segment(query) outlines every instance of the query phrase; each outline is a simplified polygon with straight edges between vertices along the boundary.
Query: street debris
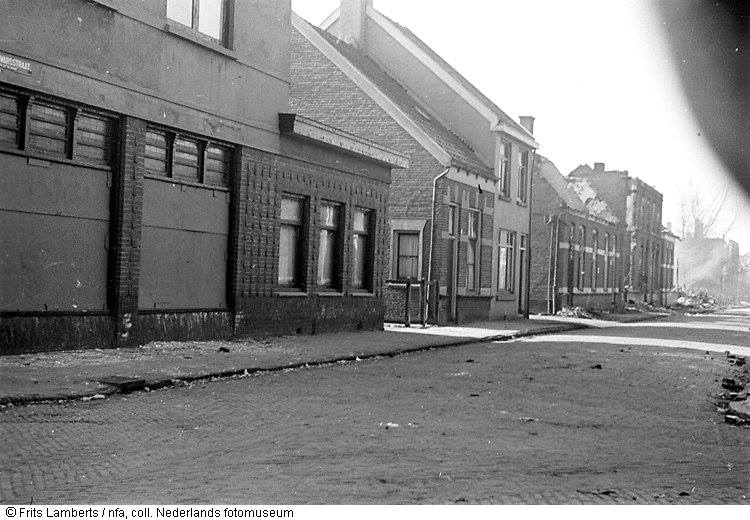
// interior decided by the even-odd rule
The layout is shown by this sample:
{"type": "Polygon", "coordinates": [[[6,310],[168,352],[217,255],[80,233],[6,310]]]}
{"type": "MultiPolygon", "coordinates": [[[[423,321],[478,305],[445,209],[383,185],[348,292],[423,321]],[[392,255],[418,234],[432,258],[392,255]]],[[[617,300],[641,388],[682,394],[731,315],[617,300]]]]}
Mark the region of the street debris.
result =
{"type": "Polygon", "coordinates": [[[94,400],[105,399],[105,396],[102,394],[94,394],[96,395],[89,396],[85,396],[80,399],[83,401],[87,401],[94,400]]]}
{"type": "Polygon", "coordinates": [[[593,319],[593,316],[587,311],[583,308],[579,306],[572,308],[564,307],[555,314],[558,316],[567,317],[571,317],[589,319],[593,319]]]}
{"type": "Polygon", "coordinates": [[[721,383],[722,387],[732,392],[739,392],[743,390],[745,385],[733,378],[723,378],[721,383]]]}
{"type": "Polygon", "coordinates": [[[589,367],[592,369],[602,369],[602,365],[600,364],[596,364],[589,367]]]}
{"type": "Polygon", "coordinates": [[[218,348],[218,352],[221,353],[227,353],[231,351],[227,348],[228,347],[223,346],[222,346],[218,348]]]}

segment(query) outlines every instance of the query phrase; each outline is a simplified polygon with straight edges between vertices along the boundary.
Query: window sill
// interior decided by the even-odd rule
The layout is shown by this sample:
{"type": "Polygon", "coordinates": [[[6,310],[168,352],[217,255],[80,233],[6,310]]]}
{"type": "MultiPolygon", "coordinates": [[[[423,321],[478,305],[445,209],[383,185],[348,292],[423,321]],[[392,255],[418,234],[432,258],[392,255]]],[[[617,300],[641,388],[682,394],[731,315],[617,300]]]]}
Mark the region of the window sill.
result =
{"type": "Polygon", "coordinates": [[[278,291],[275,293],[277,297],[284,298],[303,298],[308,297],[308,293],[300,291],[294,291],[291,290],[287,291],[278,291]]]}
{"type": "Polygon", "coordinates": [[[235,52],[224,46],[217,40],[194,29],[180,24],[180,23],[168,19],[163,27],[164,31],[178,37],[208,48],[213,51],[228,57],[238,62],[235,52]]]}
{"type": "Polygon", "coordinates": [[[53,156],[31,151],[21,150],[0,145],[0,152],[27,158],[30,165],[45,167],[51,166],[45,163],[57,163],[83,167],[108,172],[112,171],[113,167],[90,163],[73,159],[73,160],[66,158],[53,156]]]}
{"type": "Polygon", "coordinates": [[[316,292],[317,297],[343,297],[343,293],[339,292],[329,291],[319,291],[321,292],[316,292]]]}
{"type": "Polygon", "coordinates": [[[224,186],[216,185],[206,184],[163,176],[159,175],[149,174],[144,174],[144,178],[180,185],[190,186],[198,188],[209,189],[225,192],[229,192],[229,188],[224,186]]]}
{"type": "Polygon", "coordinates": [[[360,298],[375,298],[374,294],[370,292],[352,292],[349,294],[351,297],[360,298]]]}

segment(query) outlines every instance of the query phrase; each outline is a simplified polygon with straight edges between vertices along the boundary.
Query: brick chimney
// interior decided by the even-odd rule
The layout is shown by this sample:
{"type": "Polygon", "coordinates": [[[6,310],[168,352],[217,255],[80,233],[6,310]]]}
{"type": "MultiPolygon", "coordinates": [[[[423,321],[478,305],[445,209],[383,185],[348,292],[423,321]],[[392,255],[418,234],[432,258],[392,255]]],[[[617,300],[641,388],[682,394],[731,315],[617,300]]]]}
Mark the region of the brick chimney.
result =
{"type": "Polygon", "coordinates": [[[520,125],[524,128],[531,134],[533,135],[534,131],[534,124],[535,118],[532,116],[520,116],[519,119],[520,125]]]}
{"type": "Polygon", "coordinates": [[[372,7],[373,0],[341,0],[338,30],[338,37],[343,40],[361,49],[365,49],[366,33],[366,11],[367,7],[372,7]]]}
{"type": "Polygon", "coordinates": [[[598,173],[602,173],[604,172],[605,164],[606,163],[596,162],[594,164],[594,171],[598,173]]]}

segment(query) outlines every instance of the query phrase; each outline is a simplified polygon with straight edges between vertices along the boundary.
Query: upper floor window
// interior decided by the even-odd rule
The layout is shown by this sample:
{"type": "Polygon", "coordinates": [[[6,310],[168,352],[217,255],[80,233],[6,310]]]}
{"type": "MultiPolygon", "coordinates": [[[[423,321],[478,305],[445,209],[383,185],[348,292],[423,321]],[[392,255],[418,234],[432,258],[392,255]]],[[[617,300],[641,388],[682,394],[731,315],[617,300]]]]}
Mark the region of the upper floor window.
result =
{"type": "Polygon", "coordinates": [[[167,17],[175,21],[192,28],[224,44],[226,37],[227,13],[227,0],[167,0],[167,17]]]}
{"type": "Polygon", "coordinates": [[[519,201],[525,204],[527,200],[528,184],[528,177],[529,155],[529,151],[524,151],[519,154],[519,167],[518,190],[517,196],[519,201]]]}
{"type": "Polygon", "coordinates": [[[510,164],[511,158],[511,143],[503,141],[501,147],[502,154],[500,158],[499,168],[500,192],[501,196],[508,198],[510,197],[510,192],[511,168],[510,164]]]}

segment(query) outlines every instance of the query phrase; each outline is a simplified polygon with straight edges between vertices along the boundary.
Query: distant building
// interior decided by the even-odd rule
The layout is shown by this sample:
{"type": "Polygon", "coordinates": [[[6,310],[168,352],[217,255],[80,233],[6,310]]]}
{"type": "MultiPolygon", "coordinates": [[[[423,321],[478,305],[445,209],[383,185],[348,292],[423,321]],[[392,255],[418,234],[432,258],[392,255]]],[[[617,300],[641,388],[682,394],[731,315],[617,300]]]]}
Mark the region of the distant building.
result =
{"type": "Polygon", "coordinates": [[[703,291],[716,298],[733,299],[744,296],[746,292],[743,282],[743,272],[738,243],[730,240],[690,235],[681,239],[677,246],[677,259],[679,263],[680,285],[687,291],[696,293],[703,291]]]}
{"type": "Polygon", "coordinates": [[[531,279],[531,309],[535,312],[557,312],[563,307],[577,307],[610,310],[622,302],[620,297],[622,260],[619,246],[623,240],[624,230],[616,216],[611,212],[606,202],[599,198],[586,179],[564,177],[550,160],[536,154],[532,185],[533,195],[532,208],[531,279]]]}
{"type": "Polygon", "coordinates": [[[260,332],[308,333],[328,329],[381,328],[383,321],[382,293],[388,252],[386,215],[391,169],[409,165],[401,153],[289,111],[290,1],[260,2],[181,0],[7,0],[0,7],[0,223],[0,353],[141,344],[155,339],[208,339],[260,332]]]}
{"type": "Polygon", "coordinates": [[[666,246],[662,232],[662,194],[638,178],[630,177],[627,171],[606,171],[603,163],[595,163],[594,168],[584,165],[578,167],[569,174],[571,178],[585,179],[606,203],[620,222],[624,222],[626,235],[620,246],[620,252],[623,258],[622,283],[623,296],[625,300],[652,302],[663,304],[663,292],[664,286],[662,265],[666,246]]]}
{"type": "MultiPolygon", "coordinates": [[[[425,278],[438,284],[438,320],[458,321],[514,316],[527,312],[530,175],[533,151],[538,146],[531,133],[533,118],[524,118],[524,125],[515,122],[410,31],[375,10],[370,0],[347,0],[318,28],[294,17],[292,68],[293,109],[368,139],[380,141],[409,157],[410,168],[394,172],[390,193],[389,214],[391,229],[391,279],[425,278]]],[[[403,305],[401,298],[389,299],[396,318],[403,305]]]]}

